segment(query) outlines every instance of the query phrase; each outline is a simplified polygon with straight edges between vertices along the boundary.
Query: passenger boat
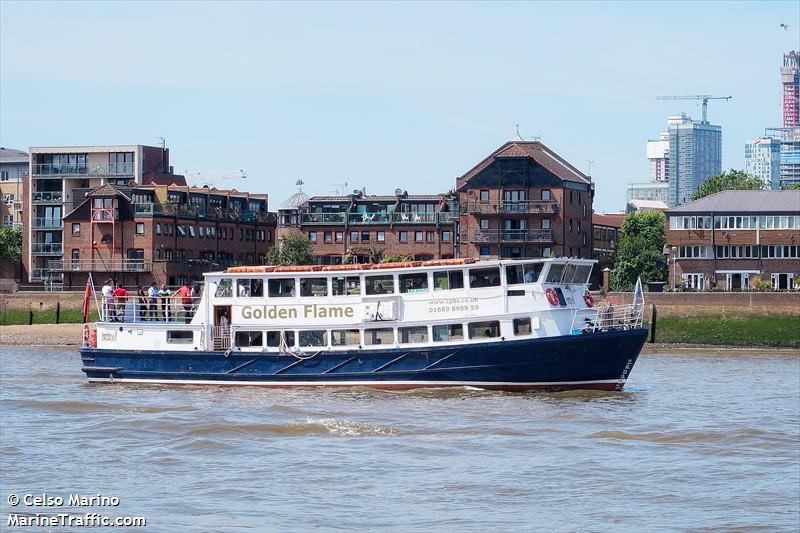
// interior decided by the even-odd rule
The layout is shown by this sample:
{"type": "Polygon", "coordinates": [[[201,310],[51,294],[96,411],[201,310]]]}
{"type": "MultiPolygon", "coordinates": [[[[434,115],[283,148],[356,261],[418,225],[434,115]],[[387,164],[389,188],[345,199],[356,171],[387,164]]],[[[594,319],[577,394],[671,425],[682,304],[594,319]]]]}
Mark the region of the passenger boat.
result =
{"type": "Polygon", "coordinates": [[[566,258],[480,261],[458,259],[400,263],[298,267],[274,266],[238,267],[206,274],[201,297],[192,300],[131,297],[101,303],[101,320],[85,330],[81,355],[85,374],[91,382],[230,385],[257,385],[270,387],[359,386],[387,389],[464,386],[511,391],[587,389],[622,390],[648,333],[642,326],[643,302],[614,307],[596,307],[587,285],[594,261],[566,258]]]}

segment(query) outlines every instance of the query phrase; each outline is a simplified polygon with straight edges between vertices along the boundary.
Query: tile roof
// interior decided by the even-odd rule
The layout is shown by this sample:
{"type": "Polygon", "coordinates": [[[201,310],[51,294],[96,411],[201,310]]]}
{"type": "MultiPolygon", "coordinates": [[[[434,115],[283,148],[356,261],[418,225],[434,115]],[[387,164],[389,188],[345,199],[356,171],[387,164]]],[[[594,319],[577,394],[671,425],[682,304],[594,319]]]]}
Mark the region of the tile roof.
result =
{"type": "Polygon", "coordinates": [[[28,153],[21,150],[0,147],[0,162],[5,163],[29,163],[29,157],[28,153]]]}
{"type": "Polygon", "coordinates": [[[623,224],[625,216],[627,216],[623,213],[594,213],[592,216],[592,223],[595,225],[599,225],[612,227],[621,228],[623,224]]]}
{"type": "Polygon", "coordinates": [[[719,192],[700,199],[668,210],[666,214],[691,213],[743,213],[758,214],[775,213],[800,214],[800,190],[730,190],[719,192]]]}

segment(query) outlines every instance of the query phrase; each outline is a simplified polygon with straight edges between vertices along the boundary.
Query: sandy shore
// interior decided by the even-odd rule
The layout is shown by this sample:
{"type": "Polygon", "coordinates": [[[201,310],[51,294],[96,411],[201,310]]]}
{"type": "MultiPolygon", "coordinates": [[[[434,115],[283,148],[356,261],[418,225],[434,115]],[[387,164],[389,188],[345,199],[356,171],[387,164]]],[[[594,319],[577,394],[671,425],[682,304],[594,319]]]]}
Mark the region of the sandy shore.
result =
{"type": "Polygon", "coordinates": [[[80,345],[82,341],[83,324],[35,324],[37,325],[0,326],[0,345],[50,345],[63,346],[80,345]]]}

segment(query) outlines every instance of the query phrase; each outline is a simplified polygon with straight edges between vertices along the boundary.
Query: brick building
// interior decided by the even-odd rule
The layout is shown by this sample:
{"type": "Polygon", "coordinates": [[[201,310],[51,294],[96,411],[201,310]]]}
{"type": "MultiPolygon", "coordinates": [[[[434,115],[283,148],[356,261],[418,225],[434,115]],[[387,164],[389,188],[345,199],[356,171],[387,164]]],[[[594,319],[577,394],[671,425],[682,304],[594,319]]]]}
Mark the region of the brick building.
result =
{"type": "Polygon", "coordinates": [[[729,290],[741,290],[751,288],[755,278],[770,282],[775,289],[795,289],[800,272],[800,190],[763,191],[723,191],[667,211],[666,241],[670,254],[669,282],[672,286],[695,290],[707,290],[713,287],[720,287],[729,290]]]}
{"type": "Polygon", "coordinates": [[[29,155],[24,151],[0,147],[0,215],[3,227],[14,227],[22,229],[22,215],[24,202],[23,195],[23,186],[29,170],[28,161],[29,155]]]}
{"type": "Polygon", "coordinates": [[[406,192],[398,190],[395,195],[366,195],[359,193],[342,196],[319,196],[309,197],[300,191],[282,204],[278,212],[280,224],[279,237],[292,232],[304,235],[312,243],[318,262],[322,264],[339,264],[346,260],[368,262],[377,255],[407,256],[420,260],[439,258],[452,258],[454,254],[455,224],[458,214],[454,196],[445,194],[431,195],[410,195],[406,192]]]}
{"type": "Polygon", "coordinates": [[[189,280],[200,280],[204,272],[241,264],[263,264],[267,252],[274,242],[276,219],[274,213],[268,213],[268,196],[214,188],[156,184],[127,186],[107,184],[80,195],[85,199],[64,217],[64,260],[48,265],[52,275],[61,274],[65,286],[82,285],[91,271],[96,279],[109,275],[125,286],[148,284],[153,280],[175,286],[189,280]]]}
{"type": "Polygon", "coordinates": [[[495,151],[458,179],[456,187],[460,205],[458,256],[465,257],[496,256],[507,258],[562,256],[592,258],[592,207],[594,187],[592,180],[540,142],[509,141],[495,151]]]}

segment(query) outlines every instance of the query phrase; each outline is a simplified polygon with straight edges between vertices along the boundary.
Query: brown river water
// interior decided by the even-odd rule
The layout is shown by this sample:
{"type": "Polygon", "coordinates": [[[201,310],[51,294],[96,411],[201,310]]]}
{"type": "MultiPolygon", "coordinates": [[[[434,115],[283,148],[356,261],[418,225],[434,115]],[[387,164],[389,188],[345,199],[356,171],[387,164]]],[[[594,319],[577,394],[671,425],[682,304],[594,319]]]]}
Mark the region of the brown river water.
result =
{"type": "Polygon", "coordinates": [[[8,527],[9,513],[50,515],[65,513],[145,517],[147,525],[130,531],[556,531],[797,531],[800,526],[800,357],[782,355],[648,354],[636,363],[624,392],[606,393],[585,392],[515,394],[462,389],[398,393],[366,390],[273,390],[245,388],[90,385],[84,380],[77,348],[0,347],[0,530],[75,531],[83,529],[8,527]],[[35,496],[63,497],[63,506],[9,505],[10,495],[35,496]],[[118,505],[69,506],[70,494],[118,497],[118,505]]]}

